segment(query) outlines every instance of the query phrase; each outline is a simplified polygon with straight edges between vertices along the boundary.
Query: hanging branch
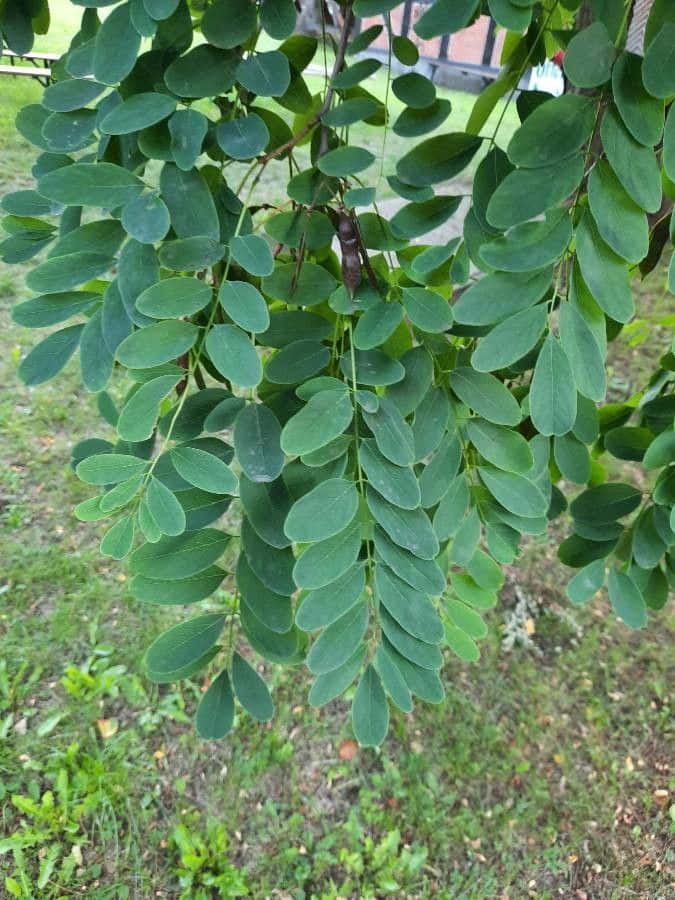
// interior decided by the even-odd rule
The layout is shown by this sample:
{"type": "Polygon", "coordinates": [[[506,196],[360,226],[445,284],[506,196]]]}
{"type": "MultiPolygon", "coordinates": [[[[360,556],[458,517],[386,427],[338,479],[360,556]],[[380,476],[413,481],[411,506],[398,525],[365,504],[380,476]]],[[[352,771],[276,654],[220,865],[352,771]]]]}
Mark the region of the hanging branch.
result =
{"type": "Polygon", "coordinates": [[[353,20],[352,2],[345,7],[344,18],[334,64],[328,88],[325,95],[323,103],[320,109],[304,127],[288,141],[259,158],[259,162],[263,165],[274,159],[279,157],[299,144],[314,127],[320,122],[321,118],[330,108],[334,92],[332,81],[341,70],[344,64],[346,50],[353,20]]]}

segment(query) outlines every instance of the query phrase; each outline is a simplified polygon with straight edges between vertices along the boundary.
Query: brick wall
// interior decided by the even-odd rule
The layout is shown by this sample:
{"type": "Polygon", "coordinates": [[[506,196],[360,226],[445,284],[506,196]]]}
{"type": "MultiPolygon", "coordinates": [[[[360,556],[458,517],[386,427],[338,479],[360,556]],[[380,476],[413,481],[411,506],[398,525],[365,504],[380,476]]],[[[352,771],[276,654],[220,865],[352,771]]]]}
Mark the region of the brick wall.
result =
{"type": "MultiPolygon", "coordinates": [[[[473,25],[450,36],[447,52],[447,58],[454,61],[481,64],[491,18],[487,16],[481,16],[473,25]]],[[[410,29],[407,35],[417,46],[421,57],[437,58],[441,49],[441,37],[429,40],[421,40],[414,31],[413,27],[428,6],[420,3],[413,3],[410,18],[410,29]]],[[[403,33],[404,6],[400,5],[391,12],[392,31],[395,35],[403,33]]],[[[505,32],[499,28],[495,35],[495,41],[490,64],[498,68],[505,32]]],[[[388,44],[386,30],[370,46],[386,51],[388,44]]],[[[382,16],[361,19],[361,27],[362,31],[374,24],[382,24],[382,16]]]]}

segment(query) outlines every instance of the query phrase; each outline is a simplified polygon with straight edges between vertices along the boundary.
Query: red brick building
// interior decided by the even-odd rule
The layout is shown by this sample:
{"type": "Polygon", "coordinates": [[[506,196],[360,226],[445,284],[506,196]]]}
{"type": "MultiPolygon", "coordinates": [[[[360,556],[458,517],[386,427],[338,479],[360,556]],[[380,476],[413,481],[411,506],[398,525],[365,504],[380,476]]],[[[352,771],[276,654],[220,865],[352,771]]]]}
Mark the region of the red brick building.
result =
{"type": "MultiPolygon", "coordinates": [[[[420,39],[412,28],[427,8],[428,4],[409,1],[395,8],[391,13],[392,31],[410,38],[418,48],[420,57],[446,59],[453,62],[498,68],[505,32],[497,27],[489,16],[482,16],[470,26],[450,36],[439,37],[429,40],[420,39]]],[[[385,31],[372,43],[371,48],[386,51],[389,43],[385,31]]],[[[382,23],[382,16],[361,19],[361,30],[365,30],[370,25],[382,23]]]]}

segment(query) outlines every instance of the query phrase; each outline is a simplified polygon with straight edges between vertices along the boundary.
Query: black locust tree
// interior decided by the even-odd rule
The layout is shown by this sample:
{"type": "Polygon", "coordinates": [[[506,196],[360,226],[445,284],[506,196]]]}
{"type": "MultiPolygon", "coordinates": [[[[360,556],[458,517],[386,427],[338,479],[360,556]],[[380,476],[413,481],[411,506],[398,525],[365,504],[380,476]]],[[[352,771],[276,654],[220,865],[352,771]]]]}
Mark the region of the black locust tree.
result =
{"type": "MultiPolygon", "coordinates": [[[[625,48],[633,4],[619,0],[590,3],[581,28],[577,0],[435,0],[414,26],[423,40],[454,33],[487,12],[505,31],[501,74],[476,100],[465,122],[419,70],[416,43],[391,31],[396,0],[348,0],[322,39],[297,33],[293,0],[72,0],[82,11],[81,23],[41,99],[19,112],[16,128],[36,149],[35,187],[4,196],[2,259],[11,264],[38,258],[25,279],[31,295],[13,308],[16,323],[49,332],[20,363],[19,374],[28,386],[54,378],[78,349],[82,381],[102,415],[101,433],[74,446],[71,466],[93,494],[74,509],[78,520],[103,524],[102,554],[126,562],[137,601],[186,607],[185,620],[156,638],[143,659],[148,678],[160,683],[197,675],[211,679],[195,714],[203,738],[223,738],[233,726],[236,703],[261,722],[273,716],[273,702],[255,660],[310,669],[310,703],[320,707],[356,684],[350,709],[355,735],[362,745],[379,745],[387,733],[390,705],[410,712],[414,700],[441,703],[444,650],[473,661],[503,580],[501,567],[516,560],[522,535],[543,535],[561,513],[570,527],[557,554],[574,571],[566,592],[579,605],[606,588],[614,613],[634,629],[665,603],[675,576],[675,445],[672,347],[629,401],[606,404],[606,347],[638,313],[631,284],[673,251],[675,179],[675,5],[655,0],[647,21],[642,56],[625,48]],[[525,71],[562,51],[569,90],[560,97],[517,88],[525,71]],[[420,240],[458,212],[462,200],[446,184],[472,166],[474,182],[460,237],[441,243],[420,240]],[[409,147],[390,167],[353,139],[356,123],[407,139],[409,147]],[[610,479],[603,454],[643,467],[638,483],[610,479]],[[284,188],[285,202],[273,205],[260,186],[271,173],[284,188]],[[503,138],[504,110],[514,103],[520,124],[509,141],[503,138]],[[384,188],[404,201],[390,218],[377,205],[384,188]],[[377,70],[384,70],[384,98],[368,88],[377,70]],[[388,39],[385,63],[370,46],[382,34],[388,39]],[[381,21],[353,36],[356,17],[381,21]],[[395,118],[389,108],[392,95],[405,106],[395,118]]],[[[49,26],[48,0],[1,0],[0,25],[4,42],[20,54],[49,26]]]]}

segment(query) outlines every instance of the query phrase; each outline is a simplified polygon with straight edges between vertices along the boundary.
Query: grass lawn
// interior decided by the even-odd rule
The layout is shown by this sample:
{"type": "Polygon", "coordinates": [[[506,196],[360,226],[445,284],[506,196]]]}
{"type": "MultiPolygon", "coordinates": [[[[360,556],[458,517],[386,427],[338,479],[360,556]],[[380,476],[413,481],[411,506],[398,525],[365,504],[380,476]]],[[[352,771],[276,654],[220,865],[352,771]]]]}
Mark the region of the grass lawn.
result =
{"type": "MultiPolygon", "coordinates": [[[[586,609],[572,609],[562,593],[568,576],[545,540],[531,541],[508,578],[478,665],[464,665],[449,655],[443,672],[448,697],[441,708],[419,704],[410,716],[394,713],[389,739],[380,752],[357,750],[350,737],[346,697],[316,712],[306,703],[307,673],[268,669],[278,712],[273,723],[261,728],[242,716],[231,739],[215,745],[197,741],[190,720],[202,688],[199,682],[153,687],[140,674],[140,657],[156,633],[180,617],[175,610],[139,605],[126,593],[124,570],[98,554],[96,526],[77,523],[70,509],[88,493],[66,465],[70,446],[81,437],[111,431],[99,422],[94,399],[79,387],[75,362],[54,382],[29,390],[16,378],[16,365],[38,336],[11,323],[9,308],[25,296],[20,268],[0,265],[0,559],[0,898],[196,898],[229,897],[332,898],[664,898],[672,892],[674,855],[669,840],[673,830],[672,721],[669,697],[674,621],[668,610],[651,617],[648,631],[633,634],[613,620],[602,598],[586,609]],[[518,638],[511,652],[501,646],[506,633],[518,638]]],[[[669,343],[663,269],[658,269],[638,290],[643,324],[630,327],[612,347],[610,399],[624,399],[644,384],[645,369],[669,343]]],[[[39,97],[39,87],[30,81],[0,81],[0,193],[28,184],[33,152],[12,128],[17,108],[39,97]]],[[[452,93],[454,109],[446,128],[461,131],[473,98],[452,93]]],[[[385,173],[403,145],[390,133],[385,152],[385,173]]],[[[286,166],[264,188],[283,197],[286,166]]],[[[59,47],[66,45],[65,18],[55,32],[59,47]]],[[[381,131],[363,140],[381,151],[381,131]]],[[[218,594],[201,605],[207,610],[219,607],[218,594]]]]}

